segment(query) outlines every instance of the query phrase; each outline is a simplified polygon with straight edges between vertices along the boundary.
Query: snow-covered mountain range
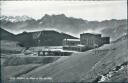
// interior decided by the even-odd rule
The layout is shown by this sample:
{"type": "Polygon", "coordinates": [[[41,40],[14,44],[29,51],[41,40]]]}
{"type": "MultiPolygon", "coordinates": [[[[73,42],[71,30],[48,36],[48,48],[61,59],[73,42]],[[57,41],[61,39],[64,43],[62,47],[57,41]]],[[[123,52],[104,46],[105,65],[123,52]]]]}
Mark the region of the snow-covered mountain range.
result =
{"type": "Polygon", "coordinates": [[[67,17],[67,16],[63,14],[55,15],[50,15],[46,14],[41,18],[36,20],[28,16],[14,16],[16,17],[8,16],[1,16],[0,19],[1,24],[1,28],[5,29],[13,33],[17,33],[17,34],[21,32],[26,31],[30,32],[31,31],[35,31],[50,30],[57,30],[61,32],[63,32],[79,37],[79,33],[80,34],[84,32],[88,32],[88,31],[100,33],[104,35],[104,36],[108,36],[111,37],[112,40],[116,40],[117,39],[123,35],[127,33],[128,28],[127,27],[127,19],[121,19],[119,20],[115,19],[100,21],[88,21],[84,19],[80,18],[71,17],[67,17]]]}
{"type": "Polygon", "coordinates": [[[21,22],[29,20],[33,20],[34,19],[30,17],[25,15],[23,16],[8,16],[2,15],[1,17],[0,15],[0,20],[3,21],[18,22],[21,22]]]}

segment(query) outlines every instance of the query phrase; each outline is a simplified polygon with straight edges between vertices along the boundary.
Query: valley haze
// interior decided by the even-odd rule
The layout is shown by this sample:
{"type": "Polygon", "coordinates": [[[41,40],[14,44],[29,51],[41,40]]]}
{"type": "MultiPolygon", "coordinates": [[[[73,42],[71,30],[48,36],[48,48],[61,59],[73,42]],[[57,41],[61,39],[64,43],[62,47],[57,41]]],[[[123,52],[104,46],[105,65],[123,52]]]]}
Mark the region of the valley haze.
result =
{"type": "Polygon", "coordinates": [[[6,30],[15,34],[18,34],[24,32],[24,31],[29,32],[33,32],[45,30],[53,30],[69,34],[79,38],[79,34],[84,33],[100,33],[104,35],[102,36],[110,36],[112,41],[118,38],[119,37],[121,37],[117,35],[125,35],[123,34],[127,33],[127,19],[123,19],[119,20],[115,19],[109,20],[105,20],[100,22],[98,21],[90,21],[84,20],[80,18],[68,17],[64,14],[52,15],[45,14],[41,19],[36,20],[28,16],[15,16],[17,17],[9,16],[1,16],[0,18],[1,24],[1,28],[5,29],[6,30]],[[121,33],[118,33],[119,32],[121,33]]]}

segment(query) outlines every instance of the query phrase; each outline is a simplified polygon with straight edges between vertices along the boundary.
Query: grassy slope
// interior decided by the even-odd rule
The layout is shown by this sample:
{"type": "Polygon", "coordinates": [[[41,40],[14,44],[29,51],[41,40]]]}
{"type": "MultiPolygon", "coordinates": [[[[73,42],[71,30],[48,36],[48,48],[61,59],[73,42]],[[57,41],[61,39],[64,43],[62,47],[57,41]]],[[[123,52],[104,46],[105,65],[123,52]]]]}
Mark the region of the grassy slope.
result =
{"type": "MultiPolygon", "coordinates": [[[[127,61],[128,61],[128,54],[127,56],[128,52],[127,50],[128,50],[127,42],[128,42],[127,40],[125,40],[111,45],[106,46],[103,48],[101,49],[107,49],[105,48],[109,49],[113,49],[111,50],[110,51],[110,55],[106,57],[105,57],[98,62],[88,73],[88,74],[83,75],[82,79],[81,80],[85,81],[89,81],[89,82],[93,81],[100,73],[102,75],[107,73],[114,68],[114,67],[119,65],[127,61]]],[[[116,78],[115,80],[111,80],[111,81],[115,81],[116,83],[117,79],[120,83],[121,82],[121,77],[116,78]],[[120,80],[118,80],[119,78],[120,80]]],[[[123,74],[124,77],[122,77],[123,80],[124,78],[126,75],[127,74],[123,74]]],[[[121,76],[123,75],[121,74],[120,74],[121,76]]],[[[128,73],[128,70],[127,71],[128,73]]]]}
{"type": "MultiPolygon", "coordinates": [[[[58,57],[15,57],[11,56],[13,57],[8,57],[7,59],[7,56],[4,62],[1,66],[1,73],[3,82],[1,83],[10,83],[10,81],[8,79],[12,77],[18,77],[31,71],[41,66],[45,67],[45,65],[49,63],[50,64],[52,62],[57,60],[58,59],[60,58],[58,57]]],[[[16,82],[11,82],[14,83],[18,83],[16,82]]]]}
{"type": "Polygon", "coordinates": [[[25,65],[11,66],[2,67],[2,72],[3,70],[2,75],[2,76],[4,79],[7,78],[13,77],[18,75],[24,72],[25,73],[27,71],[31,70],[31,69],[39,66],[41,64],[28,64],[26,65],[25,63],[25,65]]]}
{"type": "MultiPolygon", "coordinates": [[[[68,81],[79,81],[79,80],[83,74],[86,74],[100,59],[107,55],[108,51],[109,50],[101,50],[99,54],[95,55],[95,51],[91,52],[92,51],[83,53],[77,53],[68,58],[64,60],[61,60],[50,65],[45,68],[41,67],[43,68],[40,67],[36,69],[35,70],[30,72],[23,76],[28,77],[41,77],[39,76],[46,77],[52,77],[54,82],[59,81],[65,82],[68,81]]],[[[97,50],[96,52],[98,52],[97,50]]]]}
{"type": "Polygon", "coordinates": [[[44,68],[42,67],[40,67],[30,72],[25,75],[22,76],[27,77],[41,77],[39,76],[46,77],[51,77],[54,79],[51,81],[55,82],[59,81],[60,82],[64,82],[75,81],[75,82],[83,80],[86,81],[91,81],[95,79],[98,73],[105,73],[107,72],[115,66],[120,64],[128,60],[127,51],[127,40],[124,40],[124,41],[116,43],[116,44],[106,46],[95,50],[90,51],[83,53],[77,53],[73,55],[65,60],[59,61],[52,64],[44,68]]]}
{"type": "Polygon", "coordinates": [[[20,57],[16,56],[18,57],[12,56],[8,57],[5,57],[5,60],[3,64],[5,66],[14,66],[21,65],[34,64],[47,64],[52,62],[55,61],[61,57],[41,57],[35,56],[37,57],[30,57],[32,56],[28,57],[24,56],[25,57],[20,57]]]}

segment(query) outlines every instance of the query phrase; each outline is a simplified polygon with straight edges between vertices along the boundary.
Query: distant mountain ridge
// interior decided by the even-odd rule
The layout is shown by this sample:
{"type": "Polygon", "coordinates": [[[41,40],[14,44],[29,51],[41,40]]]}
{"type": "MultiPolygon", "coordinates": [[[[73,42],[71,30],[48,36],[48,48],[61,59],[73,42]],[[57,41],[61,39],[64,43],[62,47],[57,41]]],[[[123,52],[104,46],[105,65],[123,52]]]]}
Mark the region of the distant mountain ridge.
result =
{"type": "Polygon", "coordinates": [[[18,40],[23,44],[26,46],[62,46],[62,43],[63,39],[68,38],[73,39],[77,39],[77,38],[72,36],[65,33],[60,33],[56,31],[52,30],[42,30],[44,31],[32,32],[24,32],[20,34],[17,35],[17,40],[18,40]]]}
{"type": "Polygon", "coordinates": [[[23,46],[29,47],[36,46],[62,46],[62,43],[63,39],[68,38],[73,39],[77,39],[77,37],[72,36],[68,34],[64,33],[60,32],[62,33],[52,30],[47,30],[32,32],[25,32],[15,35],[1,28],[0,27],[1,39],[2,40],[7,40],[16,41],[20,42],[23,46]]]}
{"type": "Polygon", "coordinates": [[[34,20],[36,19],[34,19],[18,22],[12,22],[8,20],[9,21],[5,20],[0,20],[1,22],[1,27],[6,29],[12,32],[17,32],[30,31],[34,31],[38,30],[38,31],[50,29],[56,29],[56,30],[72,34],[72,35],[79,36],[79,34],[87,31],[90,30],[94,32],[98,32],[97,31],[101,33],[106,36],[110,36],[112,40],[114,40],[118,39],[118,35],[119,37],[122,36],[125,32],[126,34],[127,26],[127,19],[118,20],[114,19],[110,20],[105,20],[100,22],[98,21],[88,21],[80,18],[68,17],[63,14],[55,15],[49,15],[48,14],[44,15],[41,19],[34,20]],[[122,31],[121,32],[121,33],[118,32],[122,31]]]}
{"type": "Polygon", "coordinates": [[[16,41],[16,36],[13,34],[1,28],[0,29],[0,40],[7,40],[16,41]]]}

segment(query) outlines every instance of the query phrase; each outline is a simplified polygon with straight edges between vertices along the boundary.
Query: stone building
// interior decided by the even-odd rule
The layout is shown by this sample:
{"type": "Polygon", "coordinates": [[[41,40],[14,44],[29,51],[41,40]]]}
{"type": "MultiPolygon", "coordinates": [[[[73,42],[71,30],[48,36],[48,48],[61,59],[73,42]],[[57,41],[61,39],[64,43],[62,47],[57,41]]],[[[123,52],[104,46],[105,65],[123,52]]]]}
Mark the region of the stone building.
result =
{"type": "Polygon", "coordinates": [[[101,35],[100,34],[96,34],[86,33],[82,33],[84,34],[80,34],[80,40],[81,44],[86,46],[90,48],[92,48],[96,46],[100,46],[101,45],[100,41],[101,43],[101,35]]]}
{"type": "Polygon", "coordinates": [[[84,34],[80,34],[80,40],[81,44],[86,46],[90,48],[93,48],[102,46],[104,44],[109,44],[110,42],[110,38],[108,37],[102,37],[101,34],[97,34],[87,33],[82,33],[84,34]]]}
{"type": "Polygon", "coordinates": [[[108,37],[102,37],[101,34],[97,34],[87,33],[84,33],[80,34],[80,39],[64,39],[63,42],[63,49],[66,50],[71,50],[80,51],[84,51],[99,47],[105,44],[109,44],[110,42],[110,38],[108,37]]]}

